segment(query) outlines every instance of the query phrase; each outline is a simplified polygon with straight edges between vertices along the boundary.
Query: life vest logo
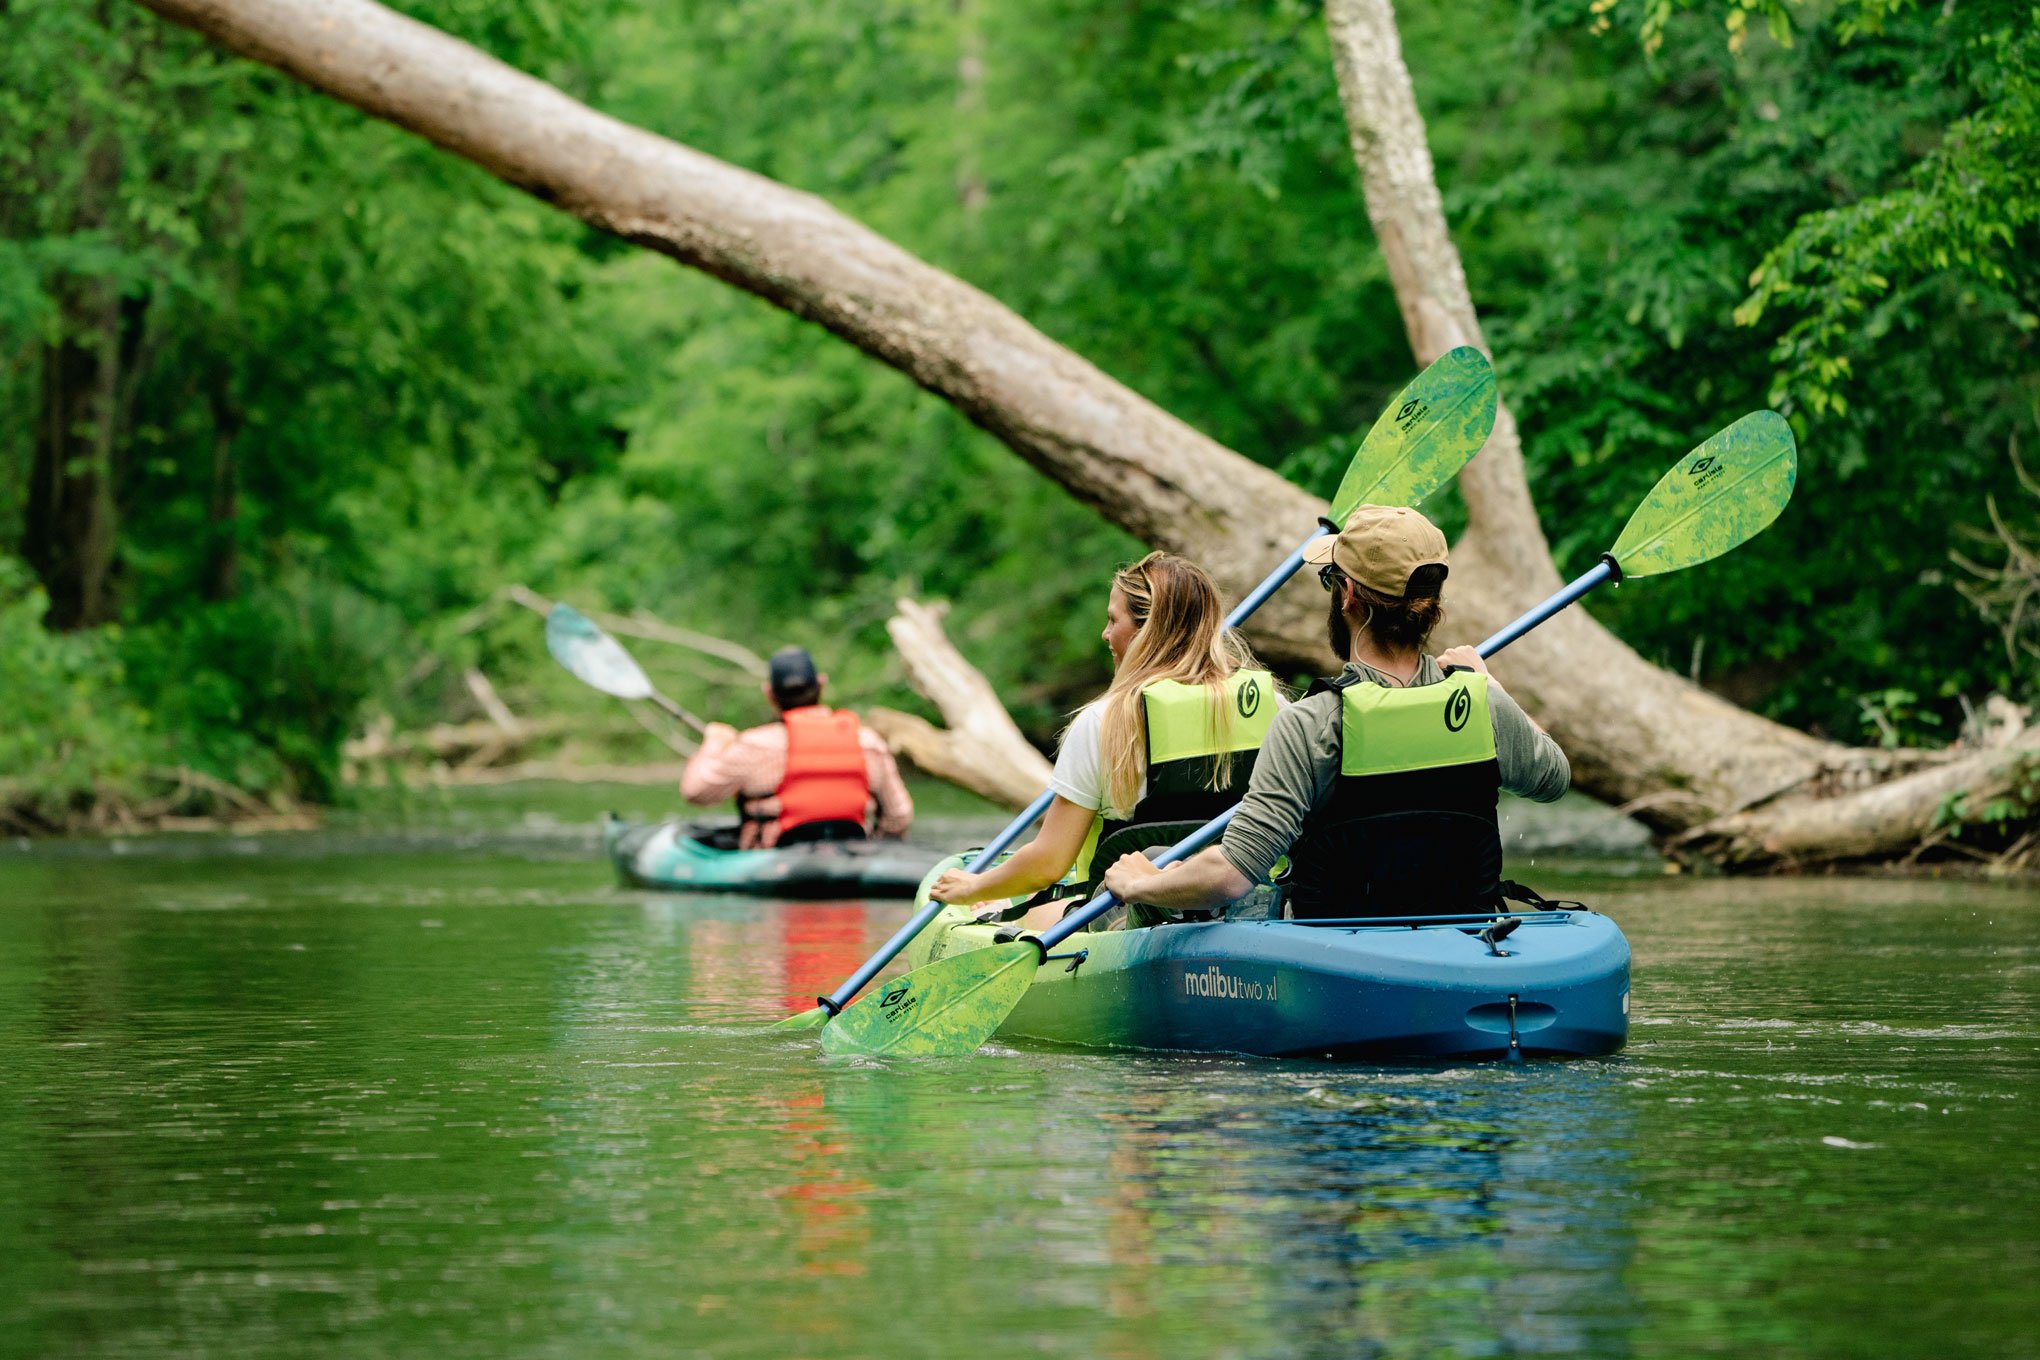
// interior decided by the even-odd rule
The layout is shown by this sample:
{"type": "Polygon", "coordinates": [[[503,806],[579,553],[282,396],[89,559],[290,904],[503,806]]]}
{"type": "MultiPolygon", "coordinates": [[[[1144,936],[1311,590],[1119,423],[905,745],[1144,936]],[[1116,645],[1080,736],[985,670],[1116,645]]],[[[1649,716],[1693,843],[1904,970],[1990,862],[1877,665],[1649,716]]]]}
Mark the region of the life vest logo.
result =
{"type": "Polygon", "coordinates": [[[1236,693],[1236,706],[1241,716],[1251,718],[1257,712],[1261,702],[1261,691],[1257,679],[1250,677],[1241,684],[1236,693]]]}
{"type": "Polygon", "coordinates": [[[1706,486],[1725,472],[1725,465],[1718,455],[1708,455],[1695,462],[1688,470],[1688,474],[1691,486],[1696,490],[1706,486]]]}
{"type": "Polygon", "coordinates": [[[1455,688],[1448,699],[1444,713],[1444,721],[1448,730],[1455,733],[1461,731],[1470,719],[1472,705],[1469,693],[1464,688],[1455,688]]]}

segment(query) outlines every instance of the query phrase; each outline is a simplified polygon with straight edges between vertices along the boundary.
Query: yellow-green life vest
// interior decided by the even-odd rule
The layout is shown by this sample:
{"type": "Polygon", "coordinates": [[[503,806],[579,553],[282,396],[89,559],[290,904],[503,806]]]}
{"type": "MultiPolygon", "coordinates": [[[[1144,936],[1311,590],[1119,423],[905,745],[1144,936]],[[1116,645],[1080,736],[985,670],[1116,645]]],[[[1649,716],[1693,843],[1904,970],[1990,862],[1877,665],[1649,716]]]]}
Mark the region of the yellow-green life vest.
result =
{"type": "MultiPolygon", "coordinates": [[[[1161,824],[1202,823],[1238,801],[1247,788],[1257,754],[1278,707],[1274,677],[1259,669],[1240,669],[1220,684],[1216,705],[1211,687],[1168,680],[1155,681],[1142,688],[1143,712],[1147,736],[1147,790],[1127,818],[1097,817],[1077,862],[1076,875],[1088,881],[1098,846],[1131,829],[1161,824]],[[1221,766],[1228,766],[1223,781],[1217,780],[1221,766]]],[[[1107,846],[1110,860],[1152,842],[1128,843],[1107,846]]]]}
{"type": "Polygon", "coordinates": [[[1462,669],[1431,685],[1394,689],[1364,681],[1322,682],[1312,690],[1335,689],[1341,700],[1339,772],[1323,802],[1313,809],[1291,849],[1287,895],[1292,915],[1303,918],[1445,914],[1479,910],[1492,903],[1502,869],[1497,807],[1500,782],[1487,676],[1462,669]]]}

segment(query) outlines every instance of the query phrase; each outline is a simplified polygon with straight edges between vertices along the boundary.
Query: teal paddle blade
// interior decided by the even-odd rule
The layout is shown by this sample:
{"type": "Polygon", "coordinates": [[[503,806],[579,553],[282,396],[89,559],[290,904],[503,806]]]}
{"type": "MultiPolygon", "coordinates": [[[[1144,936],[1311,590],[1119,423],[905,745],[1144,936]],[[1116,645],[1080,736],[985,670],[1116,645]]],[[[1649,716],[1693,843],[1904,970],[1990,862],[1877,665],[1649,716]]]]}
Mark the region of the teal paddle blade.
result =
{"type": "Polygon", "coordinates": [[[924,1057],[967,1056],[989,1039],[1027,991],[1041,962],[1041,953],[1034,944],[1016,942],[973,950],[942,959],[887,982],[845,1010],[822,1031],[822,1048],[831,1055],[924,1057]]]}
{"type": "Polygon", "coordinates": [[[1796,483],[1796,444],[1788,422],[1773,410],[1750,413],[1704,442],[1665,474],[1635,511],[1611,552],[1625,577],[1647,576],[1690,567],[1717,557],[1755,536],[1775,520],[1789,501],[1796,483]]]}
{"type": "Polygon", "coordinates": [[[546,641],[549,652],[564,668],[595,689],[622,699],[647,699],[653,696],[653,686],[639,665],[612,637],[586,616],[566,604],[554,604],[546,620],[546,641]]]}
{"type": "Polygon", "coordinates": [[[827,1009],[819,1005],[805,1011],[783,1018],[770,1027],[775,1030],[799,1031],[817,1028],[826,1024],[830,1018],[827,1009]]]}
{"type": "Polygon", "coordinates": [[[1494,374],[1487,357],[1472,346],[1461,346],[1440,357],[1410,382],[1386,408],[1370,430],[1332,500],[1330,518],[1341,525],[1358,505],[1416,506],[1451,480],[1485,443],[1496,421],[1498,400],[1494,374]]]}

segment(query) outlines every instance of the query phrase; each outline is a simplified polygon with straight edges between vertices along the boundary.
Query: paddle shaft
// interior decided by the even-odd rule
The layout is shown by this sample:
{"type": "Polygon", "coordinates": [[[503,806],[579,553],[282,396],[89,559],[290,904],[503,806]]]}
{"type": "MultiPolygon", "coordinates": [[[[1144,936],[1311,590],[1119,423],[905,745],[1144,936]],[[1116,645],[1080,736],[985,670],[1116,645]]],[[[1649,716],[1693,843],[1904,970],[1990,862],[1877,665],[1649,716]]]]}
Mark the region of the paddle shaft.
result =
{"type": "MultiPolygon", "coordinates": [[[[947,904],[932,899],[911,918],[869,959],[829,996],[818,998],[820,1005],[832,1015],[836,1014],[935,918],[947,904]]],[[[1047,810],[1054,796],[1053,792],[1045,790],[969,861],[965,871],[976,873],[986,866],[1047,810]]]]}
{"type": "MultiPolygon", "coordinates": [[[[1604,555],[1602,561],[1557,593],[1481,643],[1476,650],[1485,660],[1602,584],[1620,578],[1620,569],[1612,556],[1604,555]]],[[[1103,890],[1081,908],[1069,914],[1038,937],[1022,937],[1033,940],[1044,955],[1118,903],[1116,895],[1103,890]]],[[[1236,804],[1152,861],[1159,868],[1179,861],[1217,841],[1238,810],[1236,804]]]]}
{"type": "Polygon", "coordinates": [[[1489,657],[1522,636],[1594,589],[1611,580],[1620,582],[1621,570],[1612,555],[1604,554],[1599,563],[1543,602],[1479,644],[1477,650],[1483,658],[1489,657]]]}
{"type": "Polygon", "coordinates": [[[1238,603],[1225,618],[1226,628],[1236,628],[1284,585],[1303,566],[1305,549],[1325,533],[1338,533],[1339,527],[1328,519],[1321,519],[1317,528],[1257,587],[1238,603]]]}
{"type": "MultiPolygon", "coordinates": [[[[820,1005],[834,1016],[897,955],[948,905],[932,899],[910,919],[871,958],[829,996],[818,998],[820,1005]]],[[[1266,579],[1235,606],[1225,619],[1227,629],[1238,626],[1295,575],[1302,566],[1304,550],[1326,532],[1337,532],[1327,519],[1323,521],[1266,579]]],[[[1046,790],[1014,818],[966,865],[966,872],[979,873],[1048,810],[1055,794],[1046,790]]]]}
{"type": "Polygon", "coordinates": [[[672,717],[690,727],[698,733],[705,734],[708,726],[705,722],[662,694],[654,690],[648,696],[651,702],[672,717]]]}

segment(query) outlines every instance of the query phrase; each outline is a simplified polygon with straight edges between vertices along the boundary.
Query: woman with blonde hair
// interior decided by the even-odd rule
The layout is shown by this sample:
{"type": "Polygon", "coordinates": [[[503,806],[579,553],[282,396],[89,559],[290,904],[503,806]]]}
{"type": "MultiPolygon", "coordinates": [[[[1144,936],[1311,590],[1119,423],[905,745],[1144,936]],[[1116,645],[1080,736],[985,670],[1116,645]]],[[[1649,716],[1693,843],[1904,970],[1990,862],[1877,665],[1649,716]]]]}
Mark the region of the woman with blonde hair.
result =
{"type": "Polygon", "coordinates": [[[1114,574],[1102,637],[1114,658],[1115,676],[1105,695],[1079,711],[1063,736],[1050,786],[1054,797],[1035,838],[1004,862],[977,874],[951,868],[931,885],[930,898],[957,905],[1023,897],[1059,883],[1074,867],[1081,883],[1128,851],[1166,842],[1229,806],[1244,794],[1258,748],[1278,704],[1277,686],[1242,639],[1226,627],[1218,590],[1204,571],[1181,557],[1157,551],[1114,574]]]}

